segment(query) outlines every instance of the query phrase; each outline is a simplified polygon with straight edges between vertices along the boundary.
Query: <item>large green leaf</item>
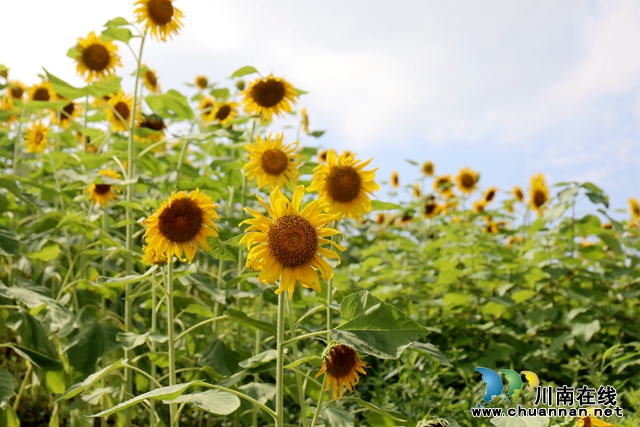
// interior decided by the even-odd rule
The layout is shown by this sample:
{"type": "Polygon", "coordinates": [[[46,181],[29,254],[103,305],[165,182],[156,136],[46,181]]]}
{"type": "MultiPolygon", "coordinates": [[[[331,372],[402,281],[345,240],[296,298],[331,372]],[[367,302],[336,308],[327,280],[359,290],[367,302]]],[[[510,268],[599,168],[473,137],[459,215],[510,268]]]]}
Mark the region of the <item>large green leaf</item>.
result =
{"type": "Polygon", "coordinates": [[[118,360],[118,361],[94,373],[89,376],[83,381],[72,386],[59,398],[56,400],[67,400],[72,398],[79,394],[87,388],[89,387],[106,375],[111,372],[123,368],[123,363],[127,360],[118,360]]]}
{"type": "Polygon", "coordinates": [[[89,92],[87,88],[78,88],[74,87],[68,83],[57,77],[51,74],[44,67],[43,69],[49,81],[52,85],[56,93],[66,98],[72,99],[72,100],[86,96],[89,92]]]}
{"type": "Polygon", "coordinates": [[[102,356],[104,352],[105,342],[104,334],[102,326],[98,323],[94,323],[90,328],[84,330],[76,336],[72,345],[66,351],[69,363],[75,371],[81,373],[84,378],[94,372],[98,358],[102,356]]]}
{"type": "Polygon", "coordinates": [[[234,72],[231,76],[231,78],[240,77],[258,72],[257,69],[252,66],[243,66],[234,72]]]}
{"type": "Polygon", "coordinates": [[[155,112],[166,118],[172,118],[172,112],[180,118],[183,119],[193,119],[194,115],[186,97],[179,92],[173,89],[172,89],[161,95],[148,95],[145,99],[150,108],[155,112]]]}
{"type": "Polygon", "coordinates": [[[19,240],[17,235],[14,230],[4,226],[0,225],[0,255],[4,256],[8,256],[17,255],[19,251],[19,240]]]}
{"type": "Polygon", "coordinates": [[[8,371],[4,369],[0,369],[0,406],[4,403],[9,401],[14,392],[15,386],[15,381],[13,375],[8,371]]]}
{"type": "Polygon", "coordinates": [[[238,324],[242,325],[255,330],[260,330],[269,334],[275,336],[277,332],[276,326],[272,324],[249,317],[246,313],[238,310],[229,308],[227,311],[227,313],[231,320],[238,324]]]}
{"type": "Polygon", "coordinates": [[[414,350],[420,353],[425,355],[439,363],[446,366],[453,367],[453,366],[444,354],[433,344],[427,343],[414,342],[409,346],[414,350]]]}
{"type": "Polygon", "coordinates": [[[233,394],[219,390],[209,390],[202,392],[189,394],[180,396],[172,401],[166,401],[163,403],[190,403],[210,413],[221,415],[229,415],[239,408],[241,403],[239,398],[233,394]]]}
{"type": "Polygon", "coordinates": [[[340,342],[351,346],[362,352],[384,359],[397,359],[405,348],[415,341],[428,335],[429,331],[424,327],[418,324],[394,306],[384,302],[375,297],[365,290],[348,295],[342,302],[340,312],[342,320],[339,326],[332,330],[331,334],[334,339],[340,342]]]}
{"type": "Polygon", "coordinates": [[[18,354],[25,359],[30,361],[31,363],[40,367],[46,371],[61,371],[63,367],[62,363],[58,360],[36,351],[30,349],[25,347],[14,344],[8,344],[8,347],[12,348],[18,354]]]}
{"type": "Polygon", "coordinates": [[[131,399],[121,403],[109,409],[93,415],[87,415],[90,417],[101,417],[113,414],[144,401],[145,399],[162,400],[167,402],[165,403],[171,403],[186,391],[190,387],[196,385],[203,384],[203,381],[198,380],[187,383],[178,384],[155,389],[151,391],[137,396],[131,399]]]}
{"type": "Polygon", "coordinates": [[[7,427],[20,427],[20,421],[15,411],[10,405],[3,406],[5,407],[0,407],[0,426],[7,427]]]}
{"type": "Polygon", "coordinates": [[[372,210],[395,210],[403,208],[401,207],[403,206],[394,203],[388,202],[384,202],[376,200],[372,200],[371,202],[372,206],[372,210]]]}
{"type": "Polygon", "coordinates": [[[321,412],[321,416],[325,422],[327,427],[354,427],[354,416],[349,412],[343,409],[332,407],[325,407],[321,412]]]}

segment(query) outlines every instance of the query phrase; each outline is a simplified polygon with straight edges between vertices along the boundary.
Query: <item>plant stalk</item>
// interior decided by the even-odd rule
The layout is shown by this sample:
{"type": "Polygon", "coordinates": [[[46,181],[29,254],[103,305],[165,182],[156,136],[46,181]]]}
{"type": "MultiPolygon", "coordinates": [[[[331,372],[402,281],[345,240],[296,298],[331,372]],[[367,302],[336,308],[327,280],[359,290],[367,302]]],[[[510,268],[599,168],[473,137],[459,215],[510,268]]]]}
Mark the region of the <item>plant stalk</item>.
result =
{"type": "MultiPolygon", "coordinates": [[[[168,338],[169,378],[169,385],[176,385],[175,358],[174,327],[173,284],[173,255],[167,265],[167,291],[168,295],[167,300],[167,328],[168,338]]],[[[170,406],[170,427],[179,427],[179,419],[176,419],[177,408],[177,404],[173,403],[170,406]]]]}
{"type": "Polygon", "coordinates": [[[277,416],[276,421],[276,427],[283,427],[284,423],[283,403],[284,393],[284,318],[285,302],[284,300],[286,292],[283,292],[278,295],[277,322],[277,361],[276,384],[276,412],[277,416]]]}

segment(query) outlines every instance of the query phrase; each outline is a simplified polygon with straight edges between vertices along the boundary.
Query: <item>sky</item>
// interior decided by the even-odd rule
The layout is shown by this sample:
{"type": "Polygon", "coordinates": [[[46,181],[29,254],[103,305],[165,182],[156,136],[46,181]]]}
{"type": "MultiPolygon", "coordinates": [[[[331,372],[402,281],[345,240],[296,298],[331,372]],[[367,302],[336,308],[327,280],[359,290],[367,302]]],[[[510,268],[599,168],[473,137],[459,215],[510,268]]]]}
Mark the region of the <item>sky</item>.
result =
{"type": "MultiPolygon", "coordinates": [[[[302,144],[356,151],[361,158],[375,157],[371,165],[379,168],[378,181],[387,181],[392,170],[399,170],[402,184],[410,184],[420,173],[405,159],[434,161],[437,173],[455,174],[465,165],[481,172],[481,187],[496,186],[508,192],[515,183],[527,187],[531,175],[542,172],[550,183],[573,180],[593,182],[610,194],[612,208],[627,208],[627,197],[640,197],[640,4],[634,0],[500,1],[486,0],[481,2],[421,0],[365,1],[236,0],[229,2],[206,0],[176,0],[173,4],[185,14],[183,31],[167,43],[148,41],[142,60],[158,72],[163,89],[185,89],[183,82],[191,82],[196,74],[204,74],[221,85],[229,84],[232,71],[251,64],[264,75],[272,73],[309,92],[298,103],[309,111],[311,129],[327,131],[320,139],[305,139],[302,144]]],[[[64,54],[91,30],[100,31],[106,21],[118,16],[133,18],[133,0],[68,0],[48,1],[22,0],[3,4],[0,61],[11,68],[11,76],[32,85],[44,66],[52,73],[78,86],[82,83],[75,73],[74,61],[64,54]]],[[[120,49],[126,76],[132,72],[134,63],[124,45],[120,49]]]]}

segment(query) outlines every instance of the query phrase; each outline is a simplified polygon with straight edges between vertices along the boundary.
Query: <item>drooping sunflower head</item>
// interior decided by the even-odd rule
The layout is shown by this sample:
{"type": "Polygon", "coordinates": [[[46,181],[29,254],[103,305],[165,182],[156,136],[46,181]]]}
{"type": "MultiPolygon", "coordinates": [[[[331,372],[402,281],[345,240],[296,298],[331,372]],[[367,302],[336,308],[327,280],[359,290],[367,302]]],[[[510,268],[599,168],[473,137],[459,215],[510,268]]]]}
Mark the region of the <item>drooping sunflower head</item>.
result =
{"type": "Polygon", "coordinates": [[[143,137],[136,136],[137,140],[145,142],[158,142],[164,139],[164,133],[166,126],[164,122],[162,117],[156,114],[147,115],[143,113],[138,125],[139,129],[144,129],[148,130],[144,132],[147,134],[143,137]]]}
{"type": "Polygon", "coordinates": [[[46,81],[41,81],[40,83],[33,86],[29,89],[28,94],[29,101],[49,101],[55,100],[56,94],[50,82],[46,81]]]}
{"type": "MultiPolygon", "coordinates": [[[[111,201],[117,199],[117,193],[119,192],[119,188],[107,183],[103,181],[102,183],[92,184],[87,190],[90,199],[93,204],[99,204],[104,207],[111,201]]],[[[111,168],[107,168],[98,172],[100,176],[116,179],[120,179],[119,173],[115,170],[111,168]]]]}
{"type": "Polygon", "coordinates": [[[424,162],[421,168],[422,173],[427,176],[433,176],[434,172],[434,166],[433,162],[429,161],[425,161],[427,162],[424,162]]]}
{"type": "Polygon", "coordinates": [[[515,198],[520,202],[523,202],[524,200],[524,195],[523,191],[521,187],[516,185],[516,186],[513,187],[512,193],[515,198]]]}
{"type": "Polygon", "coordinates": [[[188,194],[184,191],[172,193],[169,201],[163,203],[157,211],[143,222],[144,226],[148,227],[143,236],[150,249],[154,250],[157,255],[165,255],[170,263],[173,255],[182,260],[183,251],[190,264],[193,260],[199,245],[205,249],[210,250],[207,240],[208,236],[218,237],[218,229],[213,220],[219,218],[216,210],[217,206],[210,197],[196,189],[188,194]]]}
{"type": "Polygon", "coordinates": [[[280,133],[272,139],[271,133],[264,139],[260,136],[256,136],[256,143],[244,145],[248,153],[249,161],[244,165],[243,169],[247,171],[247,178],[250,180],[257,179],[257,186],[261,188],[268,185],[270,190],[283,186],[290,183],[296,184],[298,176],[298,168],[300,155],[295,152],[299,143],[298,141],[284,145],[284,133],[280,133]]]}
{"type": "Polygon", "coordinates": [[[307,113],[306,108],[302,108],[300,112],[301,112],[301,124],[305,133],[307,134],[311,133],[309,131],[309,118],[307,113]]]}
{"type": "Polygon", "coordinates": [[[141,67],[141,76],[143,80],[145,87],[152,93],[160,93],[161,91],[160,85],[158,81],[158,76],[156,71],[151,69],[145,65],[141,67]]]}
{"type": "Polygon", "coordinates": [[[195,79],[195,83],[197,87],[203,90],[208,88],[208,81],[207,77],[202,75],[198,75],[195,79]]]}
{"type": "Polygon", "coordinates": [[[222,125],[224,125],[233,120],[239,115],[237,109],[240,104],[233,102],[216,102],[215,107],[211,113],[213,120],[222,125]]]}
{"type": "Polygon", "coordinates": [[[473,211],[476,213],[481,213],[485,211],[486,207],[486,202],[484,199],[480,199],[473,202],[473,211]]]}
{"type": "Polygon", "coordinates": [[[96,80],[101,80],[107,75],[111,75],[115,73],[117,67],[122,67],[121,59],[118,55],[118,47],[111,41],[104,41],[92,31],[88,35],[85,39],[79,37],[77,45],[78,56],[75,57],[77,73],[81,76],[88,82],[96,80]]]}
{"type": "Polygon", "coordinates": [[[372,159],[363,162],[355,158],[355,154],[345,151],[339,157],[333,149],[328,152],[326,159],[327,163],[316,166],[312,178],[312,184],[309,188],[310,191],[315,191],[327,200],[326,212],[344,215],[353,218],[358,218],[371,211],[372,207],[370,197],[375,191],[379,190],[379,185],[374,181],[376,169],[365,170],[372,159]]]}
{"type": "Polygon", "coordinates": [[[459,173],[456,178],[458,188],[465,194],[470,194],[476,189],[479,178],[479,174],[468,167],[461,169],[459,173]]]}
{"type": "MultiPolygon", "coordinates": [[[[116,95],[111,97],[108,101],[109,108],[107,110],[107,119],[111,124],[114,131],[128,131],[133,111],[133,99],[130,94],[126,95],[121,91],[116,95]]],[[[139,121],[141,117],[139,108],[136,108],[136,120],[139,121]]]]}
{"type": "Polygon", "coordinates": [[[366,375],[365,369],[370,367],[362,362],[353,348],[342,344],[337,344],[328,351],[321,369],[316,376],[317,378],[326,372],[327,376],[326,386],[324,392],[333,386],[333,399],[343,398],[345,385],[351,394],[359,381],[358,373],[366,375]]]}
{"type": "Polygon", "coordinates": [[[23,95],[26,91],[27,90],[25,85],[21,81],[15,80],[11,80],[13,81],[9,81],[7,92],[10,97],[16,99],[22,99],[23,95]]]}
{"type": "Polygon", "coordinates": [[[158,252],[155,249],[148,246],[142,246],[143,251],[142,262],[149,265],[159,265],[167,263],[167,257],[164,253],[158,252]]]}
{"type": "Polygon", "coordinates": [[[144,23],[145,31],[150,31],[150,34],[157,40],[167,41],[167,37],[171,39],[173,35],[178,33],[182,26],[181,20],[185,15],[173,5],[173,0],[138,0],[133,4],[138,6],[133,12],[139,23],[144,23]]]}
{"type": "Polygon", "coordinates": [[[321,292],[318,274],[325,280],[329,280],[333,275],[333,269],[323,258],[341,259],[337,253],[322,246],[331,245],[343,252],[346,248],[326,238],[340,233],[336,230],[325,226],[337,218],[340,214],[322,214],[326,201],[322,197],[312,201],[301,209],[301,205],[305,190],[304,186],[295,187],[291,201],[284,196],[278,187],[271,192],[268,206],[258,195],[259,201],[269,213],[270,219],[250,208],[244,208],[254,217],[241,223],[250,225],[239,244],[246,244],[249,251],[246,263],[247,268],[261,271],[258,279],[264,283],[274,283],[280,278],[280,287],[275,291],[277,295],[288,289],[289,299],[293,298],[296,283],[300,282],[301,286],[321,292]]]}
{"type": "Polygon", "coordinates": [[[258,79],[253,82],[242,92],[244,96],[243,101],[244,105],[244,110],[248,113],[254,115],[260,115],[262,122],[268,121],[272,121],[273,114],[281,117],[284,112],[292,112],[292,104],[295,104],[298,96],[291,84],[282,78],[270,76],[258,79]]]}
{"type": "Polygon", "coordinates": [[[391,175],[390,179],[390,183],[393,188],[399,188],[399,174],[398,172],[394,170],[391,175]]]}
{"type": "Polygon", "coordinates": [[[47,146],[47,135],[49,131],[49,127],[44,124],[40,121],[32,122],[30,127],[26,129],[24,137],[27,150],[28,154],[29,153],[43,154],[47,146]]]}
{"type": "Polygon", "coordinates": [[[636,198],[629,198],[628,202],[630,207],[631,214],[634,219],[636,219],[640,218],[640,201],[636,198]]]}
{"type": "Polygon", "coordinates": [[[488,203],[494,200],[495,197],[498,190],[498,188],[496,187],[489,187],[491,188],[487,189],[484,195],[484,199],[486,203],[488,203]]]}
{"type": "Polygon", "coordinates": [[[436,192],[449,198],[453,193],[453,183],[450,175],[441,175],[434,180],[433,187],[436,192]]]}
{"type": "Polygon", "coordinates": [[[530,201],[530,205],[533,210],[537,211],[539,216],[541,215],[544,209],[543,207],[549,199],[549,191],[547,186],[545,182],[544,176],[540,173],[541,174],[535,175],[531,178],[530,201]]]}
{"type": "Polygon", "coordinates": [[[59,124],[62,128],[68,129],[72,121],[79,116],[82,108],[80,105],[69,99],[69,103],[60,111],[54,111],[52,114],[52,122],[55,124],[59,124]]]}

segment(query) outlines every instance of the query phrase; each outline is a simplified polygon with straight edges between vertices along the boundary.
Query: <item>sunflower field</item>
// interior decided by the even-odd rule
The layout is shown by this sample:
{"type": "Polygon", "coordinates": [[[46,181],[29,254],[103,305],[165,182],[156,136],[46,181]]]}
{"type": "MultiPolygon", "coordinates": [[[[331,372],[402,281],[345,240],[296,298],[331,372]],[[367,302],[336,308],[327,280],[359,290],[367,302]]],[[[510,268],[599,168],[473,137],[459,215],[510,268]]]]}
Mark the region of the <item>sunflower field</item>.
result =
{"type": "MultiPolygon", "coordinates": [[[[417,427],[493,426],[515,427],[640,425],[640,201],[631,197],[626,220],[612,214],[607,194],[593,182],[548,183],[542,173],[523,180],[529,185],[500,189],[483,183],[479,172],[466,166],[448,175],[427,159],[396,166],[419,170],[420,180],[403,184],[403,175],[377,176],[376,160],[322,146],[322,131],[311,131],[303,97],[312,96],[284,78],[245,66],[213,81],[203,75],[182,77],[194,82],[181,90],[163,90],[159,74],[143,61],[145,43],[161,43],[179,35],[186,18],[171,0],[136,0],[131,19],[117,17],[69,46],[69,62],[87,84],[76,88],[43,68],[40,82],[27,88],[6,64],[0,70],[0,427],[180,426],[417,427]],[[558,404],[538,401],[543,387],[599,390],[584,412],[528,416],[475,416],[470,409],[550,408],[558,404]],[[491,394],[482,368],[503,373],[505,387],[491,394]],[[123,70],[122,55],[133,55],[136,69],[123,70]],[[594,409],[620,407],[625,415],[596,413],[594,409]],[[125,72],[135,76],[132,88],[121,84],[125,72]],[[600,399],[601,391],[614,389],[614,400],[600,399]],[[576,204],[587,205],[591,212],[576,214],[576,204]]],[[[565,408],[584,407],[575,400],[565,408]]]]}

